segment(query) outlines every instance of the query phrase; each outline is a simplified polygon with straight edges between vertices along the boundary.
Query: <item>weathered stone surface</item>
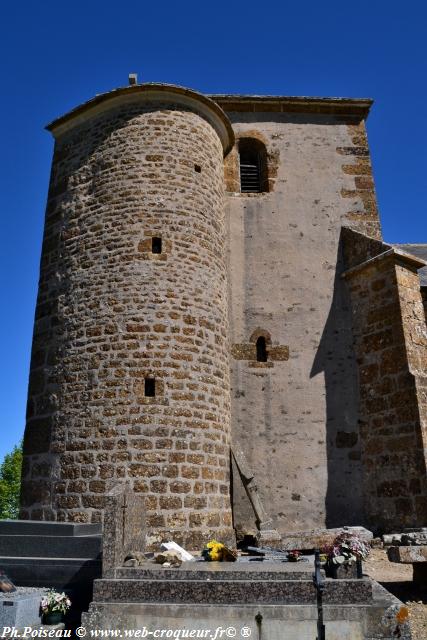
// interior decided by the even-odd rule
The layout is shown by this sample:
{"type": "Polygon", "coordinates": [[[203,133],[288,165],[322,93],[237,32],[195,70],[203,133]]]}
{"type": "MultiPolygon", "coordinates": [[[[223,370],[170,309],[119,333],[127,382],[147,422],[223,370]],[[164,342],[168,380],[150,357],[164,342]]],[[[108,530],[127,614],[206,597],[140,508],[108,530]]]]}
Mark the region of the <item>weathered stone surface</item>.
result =
{"type": "Polygon", "coordinates": [[[331,564],[326,571],[328,576],[337,579],[354,579],[358,578],[358,569],[357,564],[358,563],[354,562],[350,564],[340,564],[342,565],[331,564]]]}
{"type": "Polygon", "coordinates": [[[371,526],[388,531],[423,525],[426,521],[427,481],[425,450],[427,417],[426,375],[424,363],[427,357],[426,323],[417,269],[420,265],[419,260],[405,255],[392,247],[366,237],[348,229],[344,234],[344,250],[349,268],[344,275],[349,287],[353,312],[354,345],[359,369],[359,384],[360,440],[363,465],[363,485],[366,512],[371,526]]]}
{"type": "MultiPolygon", "coordinates": [[[[427,244],[397,244],[393,246],[395,246],[406,252],[410,254],[418,257],[427,262],[427,244]]],[[[427,285],[427,266],[424,266],[419,269],[420,283],[424,290],[423,294],[426,295],[427,293],[426,287],[427,285]]],[[[424,301],[424,305],[426,309],[426,301],[424,301]]]]}
{"type": "Polygon", "coordinates": [[[22,517],[80,522],[101,522],[109,488],[127,479],[136,492],[147,495],[146,525],[151,544],[171,538],[194,549],[211,536],[233,542],[229,488],[230,402],[229,349],[223,154],[232,141],[232,129],[225,115],[208,98],[172,87],[153,100],[135,85],[121,103],[114,99],[105,109],[51,126],[56,139],[46,217],[34,335],[24,456],[22,517]],[[194,506],[172,498],[171,493],[194,493],[199,478],[198,492],[207,500],[202,513],[194,506]],[[167,510],[159,500],[164,488],[170,499],[167,510]],[[185,454],[183,464],[173,461],[177,452],[185,454]],[[154,250],[152,238],[162,241],[154,250]]]}
{"type": "MultiPolygon", "coordinates": [[[[315,635],[318,612],[313,598],[312,563],[284,564],[238,562],[234,563],[204,563],[200,565],[185,563],[178,569],[120,569],[121,577],[128,580],[102,581],[97,585],[96,600],[90,605],[89,612],[83,614],[82,622],[90,635],[92,629],[108,628],[118,630],[145,628],[151,634],[160,626],[174,631],[180,629],[209,630],[231,628],[230,633],[246,637],[259,635],[260,627],[263,635],[272,640],[283,640],[284,629],[288,640],[311,640],[315,635]],[[147,600],[142,603],[137,597],[138,583],[147,600]],[[167,601],[153,600],[159,591],[167,601]],[[232,594],[229,601],[225,601],[228,593],[232,594]]],[[[326,580],[327,601],[324,600],[323,612],[328,640],[390,640],[398,634],[403,640],[410,640],[407,612],[398,600],[378,584],[369,580],[326,580]],[[357,604],[348,603],[356,596],[357,604]]]]}
{"type": "Polygon", "coordinates": [[[401,540],[402,534],[386,534],[382,536],[382,540],[385,546],[386,545],[395,545],[399,544],[401,540]]]}
{"type": "Polygon", "coordinates": [[[313,561],[293,563],[287,563],[263,561],[264,562],[243,561],[241,557],[237,562],[202,562],[194,564],[194,562],[184,562],[179,569],[164,569],[151,564],[147,564],[142,567],[121,568],[116,571],[116,578],[139,580],[170,580],[174,581],[191,580],[219,580],[225,581],[229,580],[236,581],[244,580],[260,581],[307,580],[311,581],[314,568],[313,561]]]}
{"type": "Polygon", "coordinates": [[[418,563],[427,562],[427,545],[421,546],[393,546],[389,547],[387,551],[388,557],[391,562],[402,563],[418,563]]]}
{"type": "MultiPolygon", "coordinates": [[[[256,638],[261,626],[263,636],[271,640],[284,640],[284,628],[286,632],[285,640],[313,640],[316,636],[317,608],[313,605],[248,605],[239,607],[223,605],[195,605],[118,603],[114,604],[93,603],[89,612],[84,614],[83,622],[88,631],[88,638],[90,630],[100,629],[105,627],[124,631],[130,628],[139,629],[146,628],[148,634],[152,634],[159,629],[159,621],[162,620],[162,627],[169,629],[177,634],[183,630],[199,630],[201,635],[204,630],[210,630],[213,635],[216,629],[236,628],[237,635],[256,638]]],[[[396,628],[402,640],[410,640],[411,636],[408,621],[399,622],[403,605],[389,594],[381,596],[370,605],[324,605],[324,614],[327,640],[394,640],[396,628]]]]}
{"type": "Polygon", "coordinates": [[[352,535],[356,535],[364,542],[369,544],[373,537],[372,532],[362,527],[353,526],[351,527],[345,527],[330,529],[314,529],[310,531],[303,531],[282,535],[282,548],[286,550],[301,549],[321,549],[332,544],[337,536],[342,533],[348,533],[352,535]]]}
{"type": "MultiPolygon", "coordinates": [[[[233,536],[230,500],[230,440],[243,447],[259,483],[260,497],[279,532],[370,521],[384,528],[399,522],[409,526],[427,521],[426,465],[423,453],[427,439],[427,338],[424,300],[415,263],[382,243],[364,121],[369,102],[295,99],[216,97],[228,116],[204,96],[175,87],[136,85],[97,98],[51,125],[56,142],[47,209],[31,365],[22,492],[22,518],[101,523],[108,492],[117,482],[127,483],[146,500],[146,545],[155,548],[161,540],[171,538],[196,550],[211,536],[230,542],[233,536]],[[239,150],[252,141],[260,153],[260,193],[240,193],[239,150]],[[257,339],[265,339],[265,355],[257,354],[257,339]],[[237,142],[223,165],[223,155],[233,144],[233,128],[237,142]],[[352,227],[340,243],[342,224],[352,227]],[[344,261],[353,274],[343,281],[344,261]]],[[[257,533],[244,488],[234,482],[234,525],[241,533],[257,533]]]]}
{"type": "Polygon", "coordinates": [[[408,545],[427,545],[427,530],[421,530],[417,532],[403,533],[401,539],[401,543],[403,546],[408,545]]]}
{"type": "MultiPolygon", "coordinates": [[[[94,586],[94,601],[107,602],[157,602],[207,604],[248,604],[255,603],[264,604],[287,603],[309,604],[316,602],[316,591],[312,580],[275,580],[253,581],[249,579],[233,581],[231,577],[225,581],[219,580],[158,580],[154,582],[139,580],[96,580],[94,586]]],[[[370,580],[337,580],[331,579],[326,581],[324,596],[324,603],[359,604],[370,602],[372,598],[372,586],[370,580]]]]}
{"type": "MultiPolygon", "coordinates": [[[[364,523],[358,415],[357,364],[354,357],[349,299],[339,275],[343,268],[339,243],[340,228],[344,224],[381,238],[371,181],[361,183],[360,178],[371,178],[371,168],[363,121],[303,112],[272,112],[261,98],[255,112],[243,102],[217,98],[230,116],[238,140],[257,136],[266,145],[267,155],[278,159],[273,188],[262,194],[240,194],[237,154],[228,159],[226,169],[230,285],[232,400],[232,443],[242,447],[256,476],[262,501],[268,513],[274,516],[273,526],[282,533],[321,526],[364,523]],[[268,362],[256,362],[255,341],[250,338],[261,331],[267,338],[268,362]],[[274,348],[280,349],[281,358],[272,358],[274,348]]],[[[236,471],[233,475],[234,520],[239,531],[256,534],[256,527],[250,505],[236,471]]]]}
{"type": "Polygon", "coordinates": [[[142,553],[146,544],[146,503],[143,495],[136,493],[127,485],[120,485],[113,488],[106,498],[106,506],[104,514],[104,520],[102,545],[102,569],[103,577],[114,577],[116,568],[122,566],[126,557],[132,552],[142,553]]]}
{"type": "Polygon", "coordinates": [[[277,530],[271,529],[265,528],[267,529],[261,529],[256,536],[257,544],[260,547],[270,547],[279,549],[282,548],[282,540],[281,536],[277,530]]]}

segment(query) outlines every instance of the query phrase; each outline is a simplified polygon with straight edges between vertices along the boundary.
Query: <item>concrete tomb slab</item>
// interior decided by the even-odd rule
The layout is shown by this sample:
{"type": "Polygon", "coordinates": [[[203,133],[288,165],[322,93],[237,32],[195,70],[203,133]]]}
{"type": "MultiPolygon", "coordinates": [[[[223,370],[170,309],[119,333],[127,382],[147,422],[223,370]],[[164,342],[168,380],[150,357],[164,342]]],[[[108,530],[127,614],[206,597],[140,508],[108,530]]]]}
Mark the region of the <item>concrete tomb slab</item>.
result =
{"type": "Polygon", "coordinates": [[[41,624],[41,615],[40,606],[41,600],[46,591],[42,589],[18,587],[16,591],[12,593],[0,593],[0,628],[9,627],[22,627],[41,624]]]}
{"type": "MultiPolygon", "coordinates": [[[[189,603],[181,600],[183,581],[176,585],[176,602],[163,601],[155,581],[147,581],[147,588],[150,584],[153,595],[158,594],[157,601],[141,601],[147,596],[147,589],[140,592],[139,600],[124,596],[120,599],[105,599],[106,593],[102,590],[95,589],[95,601],[91,603],[88,613],[83,614],[82,622],[88,633],[93,629],[108,628],[121,630],[145,628],[149,633],[159,629],[210,630],[213,638],[217,629],[236,631],[236,637],[263,637],[269,640],[313,640],[316,636],[318,610],[313,599],[305,600],[309,588],[307,580],[295,580],[291,590],[293,597],[290,602],[271,599],[268,603],[263,597],[254,601],[245,599],[246,584],[242,583],[241,601],[237,604],[218,602],[211,597],[207,603],[193,598],[189,603]]],[[[393,640],[397,631],[401,640],[410,640],[411,636],[407,622],[402,615],[403,607],[401,602],[372,580],[352,582],[369,582],[371,587],[370,596],[366,602],[346,602],[347,584],[341,592],[344,581],[330,580],[337,591],[331,601],[324,604],[324,617],[327,640],[393,640]]],[[[257,585],[258,595],[266,595],[268,591],[263,590],[265,583],[261,582],[257,585]]],[[[287,588],[289,583],[275,582],[279,589],[273,596],[279,596],[280,588],[287,588]]],[[[215,583],[205,581],[205,588],[216,587],[215,583]]],[[[129,581],[140,585],[143,581],[129,581]]],[[[116,596],[122,592],[118,587],[116,596]]]]}

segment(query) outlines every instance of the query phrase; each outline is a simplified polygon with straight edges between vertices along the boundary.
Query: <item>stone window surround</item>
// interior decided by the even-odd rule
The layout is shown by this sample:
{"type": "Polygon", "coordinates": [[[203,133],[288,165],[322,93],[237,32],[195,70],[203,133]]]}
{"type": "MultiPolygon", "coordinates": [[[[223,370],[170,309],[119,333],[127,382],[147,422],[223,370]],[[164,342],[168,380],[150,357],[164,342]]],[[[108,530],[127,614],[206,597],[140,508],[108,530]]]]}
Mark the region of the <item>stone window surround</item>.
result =
{"type": "Polygon", "coordinates": [[[165,396],[165,382],[161,379],[156,376],[152,371],[147,371],[140,380],[135,385],[136,392],[138,400],[141,404],[158,404],[165,405],[170,404],[168,400],[165,396]],[[145,396],[145,379],[150,377],[155,378],[155,396],[145,396]]]}
{"type": "Polygon", "coordinates": [[[160,230],[144,231],[144,238],[139,241],[138,246],[138,252],[142,254],[143,259],[162,261],[162,262],[166,261],[169,253],[171,253],[172,247],[172,242],[164,237],[164,235],[160,230]],[[161,253],[152,253],[152,238],[154,237],[160,238],[162,242],[162,249],[161,253]]]}
{"type": "Polygon", "coordinates": [[[224,160],[224,169],[225,189],[227,194],[246,198],[266,196],[273,191],[278,170],[278,151],[271,149],[264,135],[255,130],[249,130],[235,134],[236,141],[235,144],[224,160]],[[249,140],[253,140],[261,144],[265,147],[266,155],[266,165],[265,169],[267,174],[265,180],[268,188],[264,191],[251,193],[241,193],[240,188],[239,144],[240,139],[249,140]]]}
{"type": "Polygon", "coordinates": [[[274,367],[274,362],[285,361],[289,359],[289,347],[286,345],[274,345],[273,347],[270,332],[259,327],[252,332],[248,343],[239,343],[232,345],[231,353],[235,360],[246,360],[249,367],[254,368],[270,368],[274,367]],[[267,362],[261,362],[257,361],[256,343],[259,337],[264,337],[266,342],[267,362]]]}

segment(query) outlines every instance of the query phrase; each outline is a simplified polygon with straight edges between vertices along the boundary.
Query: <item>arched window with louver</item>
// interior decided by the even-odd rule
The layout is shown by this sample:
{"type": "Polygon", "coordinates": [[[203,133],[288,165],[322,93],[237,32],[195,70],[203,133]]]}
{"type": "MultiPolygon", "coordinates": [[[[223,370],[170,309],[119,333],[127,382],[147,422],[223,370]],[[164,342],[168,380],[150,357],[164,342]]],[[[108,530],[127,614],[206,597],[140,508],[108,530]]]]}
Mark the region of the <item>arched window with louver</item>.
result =
{"type": "Polygon", "coordinates": [[[239,143],[240,175],[240,185],[242,193],[262,193],[268,191],[268,178],[267,155],[265,146],[261,141],[251,138],[240,138],[239,143]]]}

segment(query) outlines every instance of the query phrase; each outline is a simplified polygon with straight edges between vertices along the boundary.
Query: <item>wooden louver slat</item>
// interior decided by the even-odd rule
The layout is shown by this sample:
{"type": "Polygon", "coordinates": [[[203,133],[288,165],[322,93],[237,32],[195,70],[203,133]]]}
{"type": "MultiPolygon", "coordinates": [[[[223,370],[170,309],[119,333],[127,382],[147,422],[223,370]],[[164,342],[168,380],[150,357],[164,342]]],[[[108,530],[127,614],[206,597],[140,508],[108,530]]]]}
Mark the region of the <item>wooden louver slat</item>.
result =
{"type": "Polygon", "coordinates": [[[257,193],[261,192],[260,173],[259,163],[256,158],[242,158],[241,156],[240,168],[241,193],[248,193],[252,192],[257,193]]]}

